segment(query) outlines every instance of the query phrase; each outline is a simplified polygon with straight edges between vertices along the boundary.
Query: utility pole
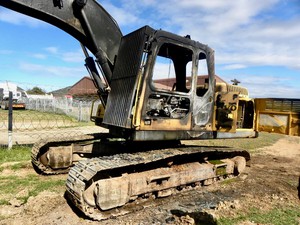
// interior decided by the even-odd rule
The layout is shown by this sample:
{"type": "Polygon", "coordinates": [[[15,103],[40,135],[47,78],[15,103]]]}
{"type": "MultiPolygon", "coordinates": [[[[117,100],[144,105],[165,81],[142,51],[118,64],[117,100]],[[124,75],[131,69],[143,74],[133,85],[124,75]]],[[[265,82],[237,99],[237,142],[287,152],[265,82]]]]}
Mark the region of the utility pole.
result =
{"type": "Polygon", "coordinates": [[[13,109],[12,107],[13,95],[12,91],[9,91],[9,102],[8,119],[8,149],[11,149],[12,147],[12,134],[13,128],[12,124],[13,118],[13,109]]]}

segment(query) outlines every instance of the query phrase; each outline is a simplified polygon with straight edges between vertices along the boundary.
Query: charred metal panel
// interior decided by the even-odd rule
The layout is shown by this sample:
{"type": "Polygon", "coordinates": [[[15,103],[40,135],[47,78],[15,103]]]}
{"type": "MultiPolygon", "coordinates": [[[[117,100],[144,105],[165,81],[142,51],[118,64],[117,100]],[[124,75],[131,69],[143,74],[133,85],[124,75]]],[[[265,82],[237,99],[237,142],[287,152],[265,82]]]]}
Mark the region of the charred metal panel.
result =
{"type": "MultiPolygon", "coordinates": [[[[205,93],[204,96],[198,96],[197,90],[199,90],[198,87],[198,77],[196,82],[195,81],[196,89],[196,93],[194,93],[193,110],[193,124],[194,122],[193,129],[196,130],[201,129],[204,127],[209,130],[212,130],[213,117],[214,113],[214,103],[215,83],[214,50],[207,46],[202,46],[202,44],[198,43],[198,48],[205,52],[205,54],[206,60],[207,58],[208,78],[208,89],[205,93]]],[[[204,56],[204,54],[201,53],[199,56],[199,60],[200,60],[200,56],[204,56]]],[[[193,72],[198,76],[197,71],[193,72]]]]}
{"type": "Polygon", "coordinates": [[[145,97],[145,103],[142,114],[143,116],[141,126],[141,130],[184,130],[188,131],[195,130],[208,130],[212,131],[214,96],[214,51],[207,46],[185,37],[181,37],[164,31],[159,30],[155,35],[157,42],[153,43],[152,48],[153,53],[150,58],[153,62],[149,63],[146,73],[148,79],[145,97]],[[197,65],[196,60],[203,60],[207,69],[209,79],[209,83],[205,89],[206,94],[196,97],[196,86],[198,75],[197,67],[190,68],[186,67],[188,63],[194,61],[193,65],[197,65]],[[159,74],[160,70],[156,70],[154,60],[169,60],[169,68],[174,68],[174,73],[170,75],[166,74],[159,74]],[[195,58],[195,54],[200,55],[195,58]],[[162,75],[163,79],[159,76],[162,75]]]}
{"type": "Polygon", "coordinates": [[[168,130],[160,131],[135,131],[132,136],[131,139],[137,141],[142,141],[149,140],[147,141],[169,140],[189,140],[193,139],[197,140],[216,139],[222,139],[245,138],[254,138],[258,136],[258,133],[252,129],[237,129],[236,132],[232,133],[228,132],[223,132],[201,131],[166,131],[168,130]]]}
{"type": "Polygon", "coordinates": [[[153,31],[150,27],[146,26],[128,35],[123,37],[121,43],[120,48],[116,62],[115,70],[113,72],[113,76],[111,82],[111,92],[109,93],[108,102],[103,122],[108,125],[111,125],[126,128],[131,128],[131,114],[135,92],[137,80],[142,58],[145,42],[149,34],[153,31]]]}
{"type": "Polygon", "coordinates": [[[167,131],[165,130],[161,131],[157,131],[153,130],[151,131],[135,131],[131,138],[132,140],[139,141],[150,140],[148,141],[167,140],[179,140],[200,139],[213,139],[214,137],[213,132],[209,131],[179,131],[181,130],[175,131],[167,131]]]}
{"type": "Polygon", "coordinates": [[[195,95],[194,94],[193,111],[194,127],[193,129],[197,130],[197,128],[201,127],[205,127],[205,125],[208,130],[208,126],[206,125],[211,125],[212,123],[213,108],[214,104],[213,99],[213,90],[211,89],[209,89],[205,96],[202,98],[195,95]]]}

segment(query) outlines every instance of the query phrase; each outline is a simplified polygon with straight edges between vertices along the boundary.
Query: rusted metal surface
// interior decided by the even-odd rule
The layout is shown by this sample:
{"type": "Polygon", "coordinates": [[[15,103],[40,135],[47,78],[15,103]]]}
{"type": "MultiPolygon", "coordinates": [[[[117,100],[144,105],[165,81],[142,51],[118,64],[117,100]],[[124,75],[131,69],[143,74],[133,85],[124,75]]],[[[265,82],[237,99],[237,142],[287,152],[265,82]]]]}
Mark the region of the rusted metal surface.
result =
{"type": "Polygon", "coordinates": [[[163,149],[146,152],[142,152],[129,154],[122,154],[97,158],[81,161],[71,168],[67,181],[67,195],[75,205],[89,217],[93,219],[100,220],[125,214],[135,209],[136,204],[140,202],[141,198],[158,197],[163,197],[175,193],[187,185],[196,186],[201,184],[204,185],[214,182],[220,178],[224,178],[242,172],[246,165],[246,161],[250,161],[250,156],[248,152],[231,148],[199,147],[185,147],[170,149],[163,149]]]}
{"type": "MultiPolygon", "coordinates": [[[[102,210],[112,209],[126,204],[130,199],[134,199],[143,194],[163,191],[167,189],[200,181],[213,178],[215,177],[214,169],[214,165],[210,164],[205,164],[195,163],[196,162],[182,165],[177,165],[169,167],[155,169],[138,173],[128,174],[124,173],[121,177],[111,178],[96,181],[96,190],[93,192],[97,195],[96,205],[102,210]],[[111,187],[114,187],[112,191],[111,187]]],[[[163,196],[167,196],[165,192],[163,196]]]]}
{"type": "MultiPolygon", "coordinates": [[[[72,165],[82,159],[86,159],[88,153],[92,158],[92,148],[80,148],[76,147],[77,142],[82,146],[86,145],[86,142],[95,140],[95,136],[96,135],[85,135],[70,137],[55,138],[44,140],[40,140],[36,142],[32,148],[31,153],[31,160],[34,168],[38,173],[43,174],[56,174],[67,173],[72,165]]],[[[97,134],[96,136],[100,136],[102,134],[97,134]]],[[[104,137],[107,134],[103,134],[104,137]]]]}
{"type": "Polygon", "coordinates": [[[218,131],[225,132],[235,132],[237,127],[237,119],[238,101],[238,97],[239,93],[237,92],[227,92],[223,93],[217,93],[216,96],[216,115],[215,126],[218,131]]]}
{"type": "MultiPolygon", "coordinates": [[[[103,156],[112,156],[115,154],[140,152],[159,149],[163,152],[165,148],[169,148],[181,146],[179,141],[160,141],[158,140],[154,142],[132,142],[121,139],[114,139],[107,133],[84,135],[72,137],[63,137],[37,141],[34,145],[31,153],[32,163],[36,171],[41,174],[56,174],[67,173],[71,167],[79,161],[94,157],[103,156]]],[[[252,132],[246,133],[243,130],[240,135],[242,137],[254,137],[255,133],[252,132]]],[[[166,139],[167,132],[161,132],[163,136],[161,137],[166,139]]],[[[156,132],[155,136],[160,137],[156,132]]],[[[231,133],[223,133],[227,135],[231,133]]],[[[205,138],[213,138],[208,136],[205,138]]]]}
{"type": "Polygon", "coordinates": [[[168,141],[146,142],[129,142],[119,138],[115,139],[108,133],[99,133],[95,134],[83,135],[78,136],[47,139],[48,140],[43,139],[36,142],[32,148],[31,155],[33,165],[37,172],[43,174],[54,174],[67,173],[71,167],[80,160],[100,156],[118,154],[122,151],[122,153],[140,151],[145,151],[169,147],[176,147],[179,145],[179,141],[168,141]]]}

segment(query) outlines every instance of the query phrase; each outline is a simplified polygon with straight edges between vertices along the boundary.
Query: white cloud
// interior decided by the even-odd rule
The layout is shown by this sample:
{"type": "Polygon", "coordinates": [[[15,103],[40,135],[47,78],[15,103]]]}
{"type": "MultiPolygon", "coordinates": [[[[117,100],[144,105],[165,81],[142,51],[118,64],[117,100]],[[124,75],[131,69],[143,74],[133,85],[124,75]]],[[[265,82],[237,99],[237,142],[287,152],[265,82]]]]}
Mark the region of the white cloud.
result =
{"type": "MultiPolygon", "coordinates": [[[[277,19],[278,15],[270,13],[277,4],[288,4],[282,0],[239,0],[235,1],[227,0],[212,0],[208,1],[190,0],[181,1],[175,0],[167,0],[163,1],[153,0],[143,0],[139,1],[131,0],[122,0],[118,1],[109,0],[99,2],[116,20],[123,27],[129,27],[142,26],[148,24],[152,25],[156,28],[166,29],[181,35],[191,34],[192,38],[201,42],[207,44],[216,50],[216,64],[244,65],[246,67],[261,65],[280,65],[292,68],[300,68],[299,62],[294,58],[300,58],[300,17],[295,16],[284,20],[277,19]]],[[[0,20],[15,24],[26,24],[30,26],[38,26],[43,22],[6,9],[0,9],[0,20]]],[[[62,56],[65,61],[70,61],[79,62],[80,56],[76,53],[66,53],[62,56]]],[[[58,49],[54,48],[48,48],[49,53],[57,54],[58,49]]],[[[230,69],[229,65],[224,69],[230,69]]]]}
{"type": "Polygon", "coordinates": [[[6,22],[9,23],[16,25],[26,25],[30,27],[36,27],[45,26],[45,23],[41,21],[31,17],[18,13],[14,11],[2,8],[0,8],[0,21],[6,22]]]}
{"type": "Polygon", "coordinates": [[[53,54],[57,54],[59,50],[58,51],[58,47],[57,47],[49,46],[51,47],[46,47],[45,50],[50,53],[53,54]]]}
{"type": "Polygon", "coordinates": [[[193,28],[199,31],[209,31],[213,34],[216,34],[230,31],[241,25],[248,24],[252,18],[265,9],[267,9],[279,0],[265,0],[267,1],[254,0],[250,1],[246,0],[233,1],[215,0],[206,1],[190,0],[185,1],[169,0],[157,4],[157,9],[160,14],[164,15],[165,19],[169,18],[174,23],[181,27],[184,32],[194,30],[185,28],[193,28]]]}
{"type": "MultiPolygon", "coordinates": [[[[296,13],[294,5],[296,1],[274,0],[238,0],[234,1],[228,0],[212,0],[208,1],[190,0],[179,1],[177,0],[170,0],[160,1],[156,0],[146,1],[123,0],[117,7],[122,9],[129,15],[133,15],[141,18],[141,21],[129,20],[125,23],[122,21],[121,27],[133,27],[131,23],[144,25],[148,24],[157,29],[164,29],[182,35],[190,34],[193,40],[197,40],[202,43],[207,44],[215,50],[216,63],[219,69],[218,73],[223,78],[222,71],[227,74],[231,72],[237,79],[242,81],[242,85],[248,87],[251,95],[256,97],[260,96],[277,97],[292,97],[299,96],[299,80],[292,76],[287,80],[275,76],[279,76],[279,72],[272,76],[275,67],[287,68],[287,70],[300,70],[300,14],[296,13]],[[265,67],[269,65],[268,74],[258,76],[254,71],[251,75],[239,74],[240,71],[250,70],[254,67],[265,67]],[[288,14],[292,12],[293,10],[294,14],[288,14]]],[[[120,22],[118,18],[116,22],[120,22]]],[[[111,0],[112,3],[116,2],[111,0]]]]}
{"type": "Polygon", "coordinates": [[[85,60],[83,53],[81,49],[77,50],[79,51],[67,52],[61,53],[61,57],[63,61],[68,62],[79,63],[84,64],[84,60],[85,60]]]}
{"type": "Polygon", "coordinates": [[[19,68],[23,71],[32,73],[40,76],[41,77],[51,77],[55,80],[55,77],[76,77],[80,78],[86,74],[87,73],[84,67],[72,67],[54,66],[50,66],[39,64],[35,64],[23,62],[24,63],[20,63],[19,68]]]}
{"type": "Polygon", "coordinates": [[[101,4],[117,22],[120,26],[125,25],[136,23],[139,19],[138,17],[133,14],[129,11],[124,8],[118,7],[106,1],[107,2],[101,2],[101,4]]]}
{"type": "Polygon", "coordinates": [[[263,76],[256,75],[252,74],[236,74],[231,76],[229,75],[221,77],[227,82],[231,83],[230,81],[235,78],[241,82],[239,85],[248,89],[251,98],[255,98],[266,97],[281,98],[285,97],[286,98],[293,98],[300,95],[300,91],[296,84],[295,86],[293,77],[287,76],[283,76],[279,77],[267,74],[263,76]]]}
{"type": "Polygon", "coordinates": [[[15,52],[11,50],[7,50],[3,49],[4,50],[0,50],[0,54],[3,55],[9,55],[14,53],[15,52]]]}
{"type": "MultiPolygon", "coordinates": [[[[147,5],[143,2],[133,2],[131,0],[118,6],[124,8],[129,15],[138,15],[151,25],[158,26],[153,28],[171,29],[170,31],[182,35],[191,34],[192,38],[201,42],[207,44],[216,50],[216,63],[220,64],[243,65],[243,68],[247,67],[265,65],[276,65],[300,69],[299,61],[300,55],[300,16],[295,16],[283,20],[278,18],[278,14],[274,13],[276,7],[281,9],[279,4],[286,4],[286,2],[278,0],[268,0],[264,1],[258,0],[241,0],[237,1],[215,0],[206,1],[192,0],[179,1],[177,0],[156,1],[152,0],[147,5]],[[130,9],[129,5],[133,5],[130,9]]],[[[130,19],[125,23],[130,24],[130,19]]],[[[127,25],[122,23],[123,26],[127,25]]]]}
{"type": "Polygon", "coordinates": [[[78,63],[84,63],[84,55],[81,49],[76,49],[78,50],[68,52],[64,52],[64,51],[57,47],[52,46],[50,47],[46,47],[45,50],[47,52],[51,54],[49,55],[56,57],[65,62],[78,63]]]}
{"type": "Polygon", "coordinates": [[[221,68],[224,70],[240,69],[247,67],[246,66],[242,64],[228,64],[230,65],[226,65],[221,68]]]}
{"type": "Polygon", "coordinates": [[[248,85],[247,87],[249,91],[250,97],[255,98],[263,98],[267,97],[272,98],[294,98],[300,95],[300,91],[299,88],[294,87],[287,85],[283,86],[276,84],[267,84],[259,86],[248,85]]]}
{"type": "Polygon", "coordinates": [[[46,59],[47,57],[47,55],[38,53],[34,54],[31,56],[37,59],[46,59]]]}

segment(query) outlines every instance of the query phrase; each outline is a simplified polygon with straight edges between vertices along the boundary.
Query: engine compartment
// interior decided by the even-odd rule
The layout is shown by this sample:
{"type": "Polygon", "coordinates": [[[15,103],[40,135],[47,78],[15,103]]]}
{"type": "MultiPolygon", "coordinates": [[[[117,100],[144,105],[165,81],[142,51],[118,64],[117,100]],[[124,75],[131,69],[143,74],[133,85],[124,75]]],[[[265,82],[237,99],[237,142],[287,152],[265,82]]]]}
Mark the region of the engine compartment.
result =
{"type": "Polygon", "coordinates": [[[185,97],[172,95],[151,94],[148,99],[146,109],[146,115],[152,117],[162,117],[173,118],[178,119],[183,118],[189,113],[190,107],[190,99],[185,97]]]}

